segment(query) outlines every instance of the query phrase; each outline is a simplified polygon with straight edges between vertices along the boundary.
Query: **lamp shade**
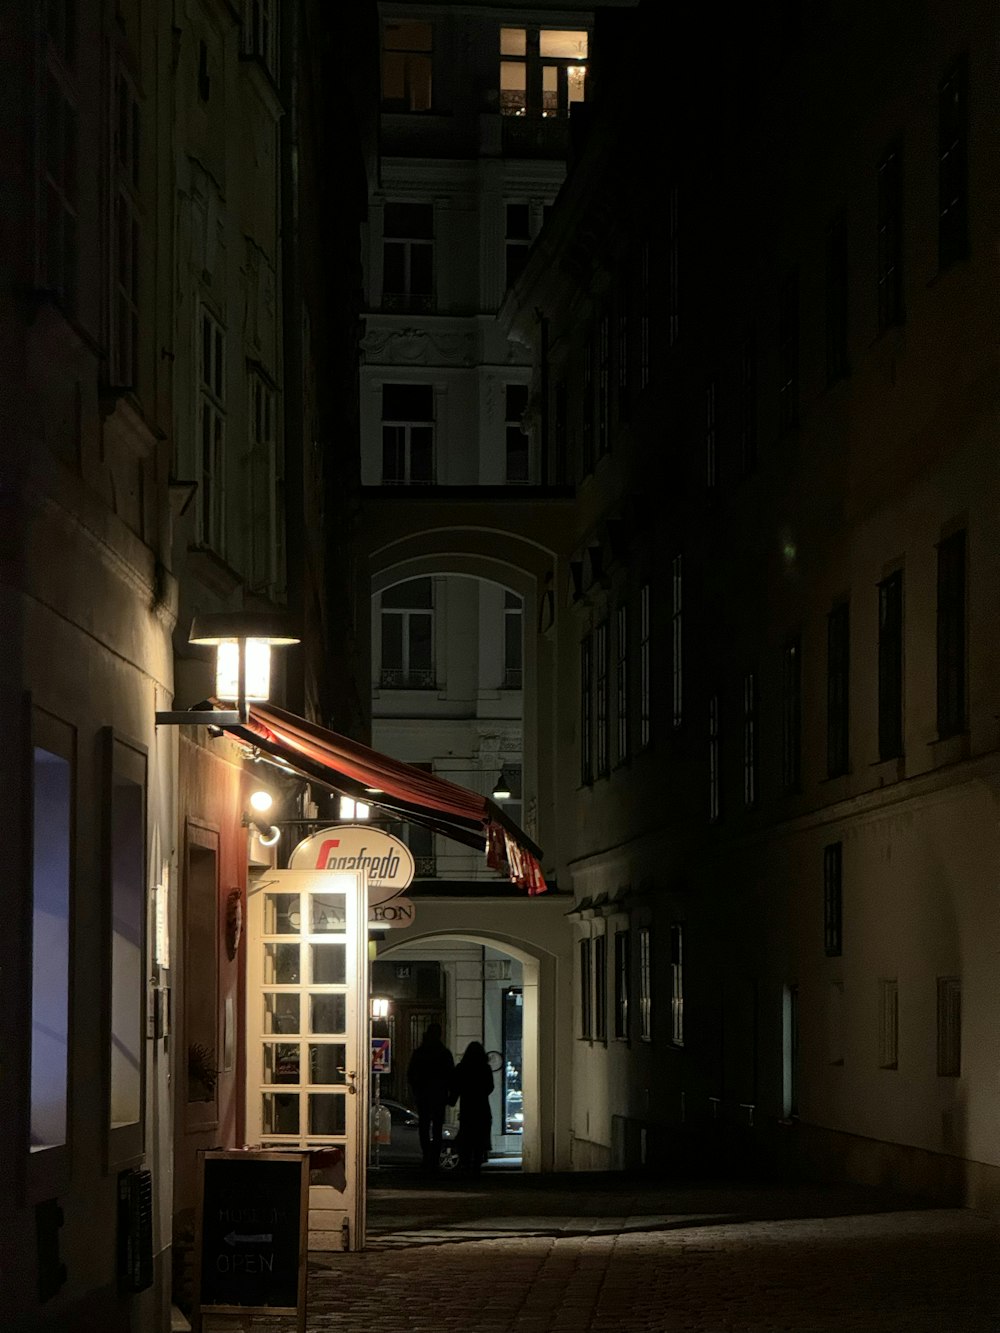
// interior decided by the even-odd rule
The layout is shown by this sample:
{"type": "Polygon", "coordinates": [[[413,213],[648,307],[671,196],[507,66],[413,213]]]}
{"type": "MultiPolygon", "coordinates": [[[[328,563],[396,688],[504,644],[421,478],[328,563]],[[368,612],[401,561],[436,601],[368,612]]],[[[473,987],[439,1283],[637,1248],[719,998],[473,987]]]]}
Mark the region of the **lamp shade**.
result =
{"type": "Polygon", "coordinates": [[[217,645],[225,641],[254,640],[265,642],[271,646],[286,646],[300,643],[300,637],[291,627],[286,617],[272,613],[239,611],[210,613],[194,616],[188,638],[191,644],[206,645],[217,645]]]}

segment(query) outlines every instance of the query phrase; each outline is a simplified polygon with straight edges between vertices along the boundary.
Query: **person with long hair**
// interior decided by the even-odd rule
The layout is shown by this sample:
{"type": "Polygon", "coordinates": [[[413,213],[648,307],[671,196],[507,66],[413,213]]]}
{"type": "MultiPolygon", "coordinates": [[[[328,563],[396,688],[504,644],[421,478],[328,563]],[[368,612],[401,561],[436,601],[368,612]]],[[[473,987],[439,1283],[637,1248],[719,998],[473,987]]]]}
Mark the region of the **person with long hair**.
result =
{"type": "Polygon", "coordinates": [[[484,1046],[478,1040],[469,1043],[454,1072],[451,1103],[459,1106],[459,1133],[457,1143],[461,1167],[467,1175],[478,1175],[481,1166],[488,1158],[491,1145],[491,1124],[490,1097],[494,1089],[494,1078],[484,1046]]]}

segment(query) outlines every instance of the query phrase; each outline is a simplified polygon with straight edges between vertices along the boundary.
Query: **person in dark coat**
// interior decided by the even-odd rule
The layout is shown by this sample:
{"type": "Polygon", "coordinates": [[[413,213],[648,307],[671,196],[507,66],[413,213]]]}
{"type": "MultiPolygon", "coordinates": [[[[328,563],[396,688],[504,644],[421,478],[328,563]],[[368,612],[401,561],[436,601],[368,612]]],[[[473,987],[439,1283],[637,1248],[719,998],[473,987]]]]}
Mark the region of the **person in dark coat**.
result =
{"type": "Polygon", "coordinates": [[[407,1077],[417,1109],[419,1125],[418,1130],[424,1168],[431,1171],[438,1170],[443,1140],[443,1124],[454,1071],[454,1060],[451,1052],[443,1042],[441,1025],[435,1022],[428,1025],[420,1045],[414,1050],[408,1066],[407,1077]]]}
{"type": "Polygon", "coordinates": [[[477,1176],[482,1163],[488,1159],[491,1145],[491,1115],[489,1099],[494,1089],[494,1079],[487,1054],[482,1044],[475,1041],[470,1043],[455,1068],[452,1089],[452,1103],[458,1101],[460,1126],[457,1145],[462,1169],[468,1174],[477,1176]]]}

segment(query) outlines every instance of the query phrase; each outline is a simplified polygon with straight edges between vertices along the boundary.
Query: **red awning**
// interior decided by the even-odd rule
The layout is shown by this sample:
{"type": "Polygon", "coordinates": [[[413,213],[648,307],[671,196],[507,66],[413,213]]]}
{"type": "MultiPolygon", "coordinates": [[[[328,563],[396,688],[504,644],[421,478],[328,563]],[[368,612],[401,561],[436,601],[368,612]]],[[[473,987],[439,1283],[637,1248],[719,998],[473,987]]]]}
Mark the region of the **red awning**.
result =
{"type": "Polygon", "coordinates": [[[228,726],[224,729],[249,745],[287,764],[301,775],[355,799],[369,803],[410,822],[421,824],[444,836],[485,851],[488,863],[533,894],[544,892],[546,887],[539,863],[542,851],[488,798],[270,705],[253,705],[246,725],[228,726]]]}

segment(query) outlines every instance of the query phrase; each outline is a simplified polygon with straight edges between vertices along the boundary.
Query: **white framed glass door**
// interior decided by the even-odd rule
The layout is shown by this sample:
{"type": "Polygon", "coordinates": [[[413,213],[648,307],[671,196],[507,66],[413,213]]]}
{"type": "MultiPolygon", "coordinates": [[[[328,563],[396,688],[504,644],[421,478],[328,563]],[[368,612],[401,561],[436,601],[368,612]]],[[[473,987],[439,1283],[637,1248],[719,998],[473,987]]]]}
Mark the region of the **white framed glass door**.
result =
{"type": "Polygon", "coordinates": [[[248,889],[247,1047],[247,1130],[249,1143],[268,1149],[310,1150],[336,1148],[343,1152],[343,1162],[313,1170],[310,1191],[310,1249],[361,1248],[364,1240],[367,1082],[367,893],[363,872],[267,870],[248,889]]]}

